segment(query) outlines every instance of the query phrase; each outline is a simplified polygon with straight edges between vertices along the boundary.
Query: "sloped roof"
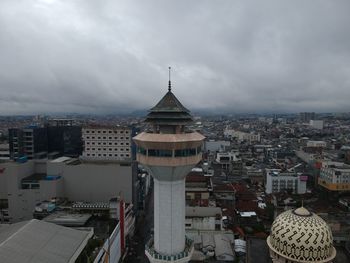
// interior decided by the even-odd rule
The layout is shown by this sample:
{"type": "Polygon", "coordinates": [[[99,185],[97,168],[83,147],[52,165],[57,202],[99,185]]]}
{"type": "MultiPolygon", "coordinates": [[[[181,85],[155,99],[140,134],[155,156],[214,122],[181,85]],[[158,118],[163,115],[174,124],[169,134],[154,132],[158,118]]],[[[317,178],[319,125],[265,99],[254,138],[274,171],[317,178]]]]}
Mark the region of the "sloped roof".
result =
{"type": "Polygon", "coordinates": [[[146,118],[146,122],[151,122],[161,124],[185,124],[192,121],[192,117],[189,110],[183,106],[173,93],[169,90],[163,97],[154,107],[149,110],[149,113],[146,118]]]}
{"type": "Polygon", "coordinates": [[[181,103],[171,91],[168,91],[163,97],[154,107],[150,109],[150,112],[185,112],[189,113],[189,110],[182,105],[181,103]]]}
{"type": "Polygon", "coordinates": [[[33,220],[18,223],[3,227],[0,227],[0,262],[13,263],[21,262],[22,263],[45,263],[49,262],[54,263],[61,263],[74,262],[81,252],[92,235],[92,231],[81,231],[33,219],[33,220]]]}

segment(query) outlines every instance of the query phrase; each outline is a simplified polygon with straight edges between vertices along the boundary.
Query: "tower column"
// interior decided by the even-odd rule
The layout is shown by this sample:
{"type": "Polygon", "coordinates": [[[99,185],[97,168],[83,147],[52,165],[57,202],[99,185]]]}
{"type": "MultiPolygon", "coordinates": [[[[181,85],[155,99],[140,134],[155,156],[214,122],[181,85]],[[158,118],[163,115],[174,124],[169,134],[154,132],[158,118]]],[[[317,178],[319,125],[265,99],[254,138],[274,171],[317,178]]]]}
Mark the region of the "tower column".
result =
{"type": "Polygon", "coordinates": [[[185,236],[185,177],[191,170],[202,159],[202,153],[201,148],[205,137],[197,132],[185,129],[186,124],[191,123],[193,119],[189,112],[178,100],[171,91],[170,77],[168,91],[165,95],[150,112],[147,116],[146,121],[152,129],[141,133],[133,138],[138,148],[137,159],[149,172],[154,179],[154,236],[145,244],[145,253],[151,263],[163,263],[167,262],[178,263],[184,263],[189,262],[192,256],[194,248],[194,242],[185,236]]]}
{"type": "Polygon", "coordinates": [[[174,255],[184,251],[185,245],[185,179],[181,179],[176,181],[161,181],[154,178],[154,236],[155,250],[159,253],[167,255],[174,255]]]}

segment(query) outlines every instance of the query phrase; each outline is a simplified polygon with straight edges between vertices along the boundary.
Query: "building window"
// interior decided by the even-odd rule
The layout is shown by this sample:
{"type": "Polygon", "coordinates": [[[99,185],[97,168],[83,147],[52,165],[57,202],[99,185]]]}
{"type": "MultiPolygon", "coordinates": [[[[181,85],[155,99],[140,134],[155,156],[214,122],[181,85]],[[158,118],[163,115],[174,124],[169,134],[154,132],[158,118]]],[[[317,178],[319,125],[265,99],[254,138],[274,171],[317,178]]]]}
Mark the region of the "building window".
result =
{"type": "Polygon", "coordinates": [[[138,149],[138,153],[145,155],[147,155],[147,150],[141,147],[136,148],[138,149]]]}
{"type": "Polygon", "coordinates": [[[190,148],[192,149],[187,149],[175,150],[175,157],[184,157],[196,155],[196,149],[194,148],[190,148]]]}
{"type": "Polygon", "coordinates": [[[148,156],[161,157],[172,157],[172,151],[170,150],[161,150],[149,149],[148,152],[148,156]]]}

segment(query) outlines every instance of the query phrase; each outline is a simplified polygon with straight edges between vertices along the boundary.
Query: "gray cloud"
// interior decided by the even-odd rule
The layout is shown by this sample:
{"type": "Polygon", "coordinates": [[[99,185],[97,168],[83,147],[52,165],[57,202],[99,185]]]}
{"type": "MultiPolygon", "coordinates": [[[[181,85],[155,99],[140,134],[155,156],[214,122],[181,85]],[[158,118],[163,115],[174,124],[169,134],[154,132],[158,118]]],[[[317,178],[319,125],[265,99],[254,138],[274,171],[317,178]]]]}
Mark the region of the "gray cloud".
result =
{"type": "Polygon", "coordinates": [[[175,94],[189,109],[222,110],[236,112],[249,112],[270,111],[297,112],[306,110],[323,111],[349,111],[350,85],[350,25],[350,2],[346,0],[294,1],[181,1],[43,0],[1,0],[0,8],[0,114],[58,112],[112,113],[125,112],[152,107],[167,90],[167,65],[173,66],[172,80],[175,94]]]}

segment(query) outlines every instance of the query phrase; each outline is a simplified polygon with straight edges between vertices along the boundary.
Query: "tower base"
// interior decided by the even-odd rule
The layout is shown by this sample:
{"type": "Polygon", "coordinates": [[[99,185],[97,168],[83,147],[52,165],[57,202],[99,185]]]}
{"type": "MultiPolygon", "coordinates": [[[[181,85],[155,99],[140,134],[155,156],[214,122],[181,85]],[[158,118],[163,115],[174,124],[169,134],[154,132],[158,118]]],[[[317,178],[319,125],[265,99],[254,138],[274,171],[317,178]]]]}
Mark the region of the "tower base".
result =
{"type": "Polygon", "coordinates": [[[185,247],[184,251],[179,253],[175,255],[163,255],[155,251],[154,246],[154,241],[152,237],[148,242],[145,247],[145,253],[151,263],[163,263],[167,262],[176,263],[186,263],[190,261],[194,250],[194,242],[190,239],[186,237],[185,246],[185,247]]]}

